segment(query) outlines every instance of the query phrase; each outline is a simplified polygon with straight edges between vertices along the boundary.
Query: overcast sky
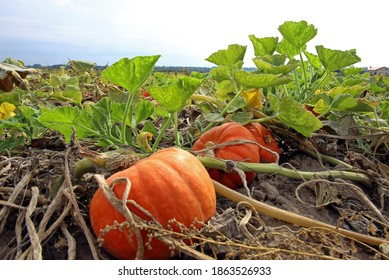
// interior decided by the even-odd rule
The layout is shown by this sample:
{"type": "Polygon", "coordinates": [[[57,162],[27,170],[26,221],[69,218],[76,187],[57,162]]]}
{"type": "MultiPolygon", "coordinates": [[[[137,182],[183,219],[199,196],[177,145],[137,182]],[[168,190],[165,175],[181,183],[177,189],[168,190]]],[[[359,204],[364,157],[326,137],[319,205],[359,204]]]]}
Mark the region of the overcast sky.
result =
{"type": "Polygon", "coordinates": [[[316,1],[310,0],[280,0],[276,1],[246,0],[113,0],[14,0],[10,1],[0,0],[0,61],[10,57],[22,60],[29,65],[37,63],[44,65],[65,64],[70,59],[81,59],[95,62],[100,65],[111,64],[123,57],[132,57],[140,55],[162,55],[157,64],[161,66],[214,66],[203,59],[218,50],[226,48],[230,44],[248,45],[244,66],[252,66],[253,49],[248,35],[252,34],[258,37],[281,36],[277,28],[285,21],[296,21],[305,20],[319,29],[316,38],[310,42],[308,50],[314,52],[317,44],[332,49],[347,50],[355,48],[362,61],[358,66],[389,66],[388,23],[388,0],[353,1],[329,0],[316,1]]]}

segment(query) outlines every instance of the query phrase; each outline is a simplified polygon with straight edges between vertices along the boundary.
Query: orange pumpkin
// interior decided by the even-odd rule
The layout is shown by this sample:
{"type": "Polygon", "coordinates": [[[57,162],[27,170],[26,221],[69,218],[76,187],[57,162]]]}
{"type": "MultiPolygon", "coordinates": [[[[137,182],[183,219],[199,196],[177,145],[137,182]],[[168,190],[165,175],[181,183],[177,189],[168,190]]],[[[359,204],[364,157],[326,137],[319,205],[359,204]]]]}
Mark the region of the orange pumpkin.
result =
{"type": "MultiPolygon", "coordinates": [[[[198,151],[206,148],[210,149],[199,154],[213,156],[220,159],[247,162],[258,163],[260,159],[257,145],[248,143],[228,145],[212,148],[213,145],[222,144],[226,144],[232,141],[243,140],[249,140],[255,142],[255,139],[251,132],[243,126],[237,123],[229,122],[222,125],[214,127],[200,136],[193,146],[193,151],[198,151]],[[213,153],[208,154],[209,151],[213,153]]],[[[230,172],[228,173],[221,170],[211,168],[208,170],[211,178],[225,185],[230,188],[235,189],[242,186],[242,180],[237,172],[230,172]]],[[[256,177],[256,172],[245,172],[247,183],[251,183],[256,177]]]]}
{"type": "Polygon", "coordinates": [[[280,150],[272,134],[266,127],[259,123],[250,123],[245,126],[252,134],[255,138],[255,140],[259,145],[259,153],[261,162],[268,163],[275,163],[280,154],[280,150]],[[278,153],[278,157],[273,153],[272,152],[278,153]]]}
{"type": "MultiPolygon", "coordinates": [[[[128,169],[118,172],[106,180],[109,185],[116,178],[126,177],[131,181],[131,190],[127,199],[133,200],[150,213],[163,227],[172,226],[175,231],[179,231],[178,227],[168,222],[173,219],[189,228],[196,221],[206,221],[216,213],[216,196],[212,181],[205,168],[196,157],[186,151],[176,148],[168,148],[158,151],[147,158],[139,161],[128,169]]],[[[122,230],[116,229],[109,231],[103,235],[103,247],[113,256],[119,259],[134,259],[138,248],[135,235],[127,227],[122,230]]],[[[113,225],[115,221],[122,223],[126,220],[107,200],[101,189],[98,189],[91,200],[90,209],[90,220],[94,233],[98,236],[101,230],[108,225],[113,225]]],[[[172,250],[161,241],[154,237],[149,243],[151,247],[145,246],[144,259],[166,259],[170,257],[172,250]]],[[[113,190],[116,196],[121,199],[125,189],[125,183],[114,183],[113,190]]],[[[146,220],[150,220],[145,214],[131,204],[126,204],[129,210],[146,220]]],[[[149,242],[149,232],[145,229],[140,231],[144,242],[149,242]]]]}

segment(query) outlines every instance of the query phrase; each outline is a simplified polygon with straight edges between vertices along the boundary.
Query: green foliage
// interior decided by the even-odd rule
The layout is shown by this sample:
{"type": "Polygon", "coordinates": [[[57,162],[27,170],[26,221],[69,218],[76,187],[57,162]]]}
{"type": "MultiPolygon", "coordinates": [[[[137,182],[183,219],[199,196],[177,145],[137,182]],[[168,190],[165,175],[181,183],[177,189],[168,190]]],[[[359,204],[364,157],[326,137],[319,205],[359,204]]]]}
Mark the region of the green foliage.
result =
{"type": "MultiPolygon", "coordinates": [[[[0,103],[7,102],[16,107],[14,116],[0,121],[0,152],[28,143],[48,132],[56,131],[64,136],[67,144],[74,130],[79,139],[90,139],[100,146],[116,148],[121,145],[129,146],[147,152],[137,141],[145,132],[153,134],[152,145],[151,153],[159,148],[161,141],[174,141],[175,146],[191,145],[198,135],[222,122],[233,121],[243,124],[251,122],[270,122],[274,125],[281,124],[306,137],[323,127],[324,122],[340,134],[343,125],[352,126],[361,125],[378,129],[387,129],[389,114],[389,78],[382,76],[370,77],[369,73],[362,73],[362,68],[352,66],[361,61],[354,49],[345,51],[329,49],[321,45],[315,47],[316,53],[307,52],[308,45],[317,34],[317,29],[305,21],[296,22],[286,21],[277,28],[281,36],[263,37],[249,36],[254,52],[253,61],[256,67],[254,72],[243,67],[247,46],[232,43],[225,49],[214,52],[205,60],[216,65],[207,73],[165,73],[155,72],[155,67],[160,55],[123,58],[101,72],[97,70],[94,62],[70,59],[68,67],[50,71],[41,75],[34,71],[34,89],[14,89],[10,92],[0,94],[0,103]],[[193,104],[197,105],[194,113],[198,115],[186,132],[181,130],[179,116],[185,115],[193,104]],[[151,96],[146,98],[141,91],[146,89],[151,96]],[[313,108],[313,112],[307,111],[305,105],[313,108]],[[255,96],[246,94],[254,92],[255,96]]],[[[7,63],[23,66],[23,62],[13,59],[7,59],[7,63]]]]}
{"type": "Polygon", "coordinates": [[[76,107],[60,107],[50,110],[44,110],[40,117],[38,118],[39,122],[43,124],[47,128],[61,132],[65,137],[65,141],[69,143],[73,127],[77,132],[77,137],[82,139],[87,137],[96,135],[98,133],[93,129],[95,129],[92,117],[86,110],[81,110],[76,107]]]}
{"type": "Polygon", "coordinates": [[[124,58],[115,63],[110,67],[102,72],[102,76],[106,78],[113,83],[124,88],[131,94],[136,92],[151,74],[156,63],[160,57],[158,54],[154,56],[149,56],[143,57],[139,56],[132,59],[124,58]]]}
{"type": "Polygon", "coordinates": [[[224,50],[220,50],[210,55],[206,60],[219,66],[234,66],[238,63],[242,62],[245,55],[246,50],[246,46],[242,46],[237,44],[233,44],[228,46],[228,49],[224,50]]]}
{"type": "Polygon", "coordinates": [[[321,45],[317,46],[316,47],[316,48],[319,58],[325,69],[329,72],[335,71],[354,64],[361,61],[361,60],[356,54],[356,50],[354,49],[347,51],[333,50],[326,48],[321,45]]]}
{"type": "Polygon", "coordinates": [[[166,86],[153,86],[148,89],[152,97],[169,112],[178,112],[184,108],[188,100],[198,87],[199,87],[203,80],[196,78],[183,76],[177,81],[173,83],[166,86]]]}

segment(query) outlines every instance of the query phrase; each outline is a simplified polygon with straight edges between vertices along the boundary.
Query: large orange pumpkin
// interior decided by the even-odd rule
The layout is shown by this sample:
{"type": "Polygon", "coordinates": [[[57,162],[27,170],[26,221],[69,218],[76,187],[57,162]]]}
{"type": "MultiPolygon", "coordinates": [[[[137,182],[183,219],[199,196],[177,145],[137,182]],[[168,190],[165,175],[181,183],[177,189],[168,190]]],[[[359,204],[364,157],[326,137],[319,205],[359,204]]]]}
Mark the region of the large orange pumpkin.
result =
{"type": "MultiPolygon", "coordinates": [[[[240,124],[232,122],[229,122],[222,125],[214,127],[200,136],[193,146],[193,151],[203,150],[208,147],[208,152],[199,152],[203,155],[209,155],[209,151],[212,151],[211,156],[221,159],[228,160],[246,162],[258,163],[260,159],[257,145],[248,143],[243,143],[231,145],[227,145],[213,148],[212,145],[222,144],[226,144],[233,141],[242,140],[256,141],[250,131],[240,124]]],[[[221,170],[211,168],[208,170],[211,178],[225,185],[230,188],[235,189],[243,185],[241,178],[237,172],[230,172],[228,173],[221,170]]],[[[255,178],[256,174],[255,172],[245,172],[247,183],[251,183],[255,178]]]]}
{"type": "MultiPolygon", "coordinates": [[[[187,227],[198,221],[206,221],[216,213],[216,196],[212,181],[206,170],[197,158],[188,152],[177,148],[168,148],[158,151],[147,158],[139,161],[128,169],[118,172],[106,180],[109,185],[116,178],[126,177],[131,181],[131,189],[128,199],[133,200],[150,213],[164,228],[168,226],[170,220],[174,219],[187,227]]],[[[120,224],[126,220],[107,200],[101,189],[98,189],[92,199],[90,206],[90,219],[92,228],[97,236],[108,225],[113,225],[116,220],[120,224]]],[[[123,230],[115,229],[103,234],[103,246],[110,254],[119,259],[134,259],[138,248],[135,235],[127,227],[123,230]]],[[[154,237],[150,243],[151,249],[145,246],[144,259],[166,259],[170,257],[172,250],[161,241],[154,237]]],[[[125,189],[125,183],[114,183],[113,190],[116,196],[121,199],[125,189]]],[[[134,213],[147,220],[147,216],[128,203],[128,208],[134,213]]],[[[140,230],[144,243],[149,241],[148,230],[140,230]]],[[[174,231],[180,231],[177,227],[173,225],[174,231]]]]}
{"type": "Polygon", "coordinates": [[[271,133],[266,127],[259,123],[249,123],[244,126],[252,133],[255,138],[256,142],[260,145],[259,147],[259,151],[261,162],[268,163],[273,163],[277,162],[277,160],[280,154],[280,150],[278,146],[276,141],[271,133]]]}

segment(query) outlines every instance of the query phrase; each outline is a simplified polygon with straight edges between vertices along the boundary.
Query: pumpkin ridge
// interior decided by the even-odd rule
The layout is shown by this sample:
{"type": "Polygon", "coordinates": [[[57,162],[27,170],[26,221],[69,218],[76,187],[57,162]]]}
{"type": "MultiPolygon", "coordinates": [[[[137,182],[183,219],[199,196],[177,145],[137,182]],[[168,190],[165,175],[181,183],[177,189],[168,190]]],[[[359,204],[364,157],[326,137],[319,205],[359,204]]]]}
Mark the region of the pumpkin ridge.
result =
{"type": "MultiPolygon", "coordinates": [[[[198,194],[193,191],[193,188],[198,188],[197,182],[196,184],[191,183],[188,179],[192,174],[187,169],[186,171],[188,172],[182,173],[182,170],[179,173],[176,165],[177,163],[176,161],[175,163],[167,166],[171,171],[175,173],[181,182],[179,185],[183,185],[181,183],[184,183],[185,188],[185,192],[190,192],[191,195],[187,197],[195,198],[197,198],[192,200],[196,205],[198,207],[194,207],[195,209],[199,209],[200,213],[200,217],[197,217],[197,219],[201,219],[201,221],[203,221],[210,218],[205,214],[203,207],[203,205],[198,197],[198,194]]],[[[209,199],[207,196],[206,200],[208,201],[209,199]]],[[[182,169],[183,168],[179,165],[180,169],[182,169]]],[[[198,178],[199,180],[202,178],[198,178]]],[[[190,225],[185,225],[188,226],[190,225]]]]}

